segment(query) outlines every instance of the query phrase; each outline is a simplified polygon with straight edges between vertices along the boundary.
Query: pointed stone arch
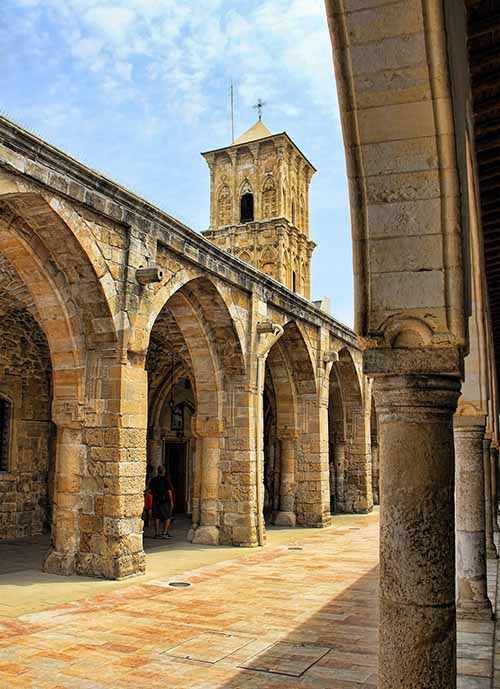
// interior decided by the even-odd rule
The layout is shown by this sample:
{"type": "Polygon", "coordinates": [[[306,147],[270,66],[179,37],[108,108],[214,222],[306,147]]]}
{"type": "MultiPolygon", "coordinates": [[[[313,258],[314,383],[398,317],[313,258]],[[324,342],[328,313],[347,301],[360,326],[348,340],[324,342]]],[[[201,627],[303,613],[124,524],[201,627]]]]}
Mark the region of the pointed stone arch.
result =
{"type": "Polygon", "coordinates": [[[148,359],[153,351],[155,360],[150,372],[150,382],[155,385],[155,391],[150,396],[150,413],[153,422],[168,383],[169,373],[164,371],[166,360],[168,369],[169,352],[175,352],[176,368],[192,381],[196,410],[192,431],[196,439],[196,448],[193,471],[193,522],[194,542],[212,544],[219,542],[220,519],[219,488],[224,479],[221,459],[226,451],[226,444],[231,437],[231,418],[235,411],[230,408],[230,391],[244,379],[246,374],[245,359],[240,339],[229,309],[223,297],[213,282],[208,277],[197,277],[186,282],[168,297],[151,328],[148,359]],[[167,352],[166,357],[162,357],[162,346],[167,352]],[[151,406],[155,398],[160,401],[151,406]]]}
{"type": "Polygon", "coordinates": [[[249,252],[247,251],[242,251],[238,256],[238,257],[240,260],[250,264],[252,263],[252,258],[249,252]]]}
{"type": "Polygon", "coordinates": [[[275,278],[276,278],[278,256],[277,252],[274,248],[270,247],[266,247],[262,252],[260,259],[260,264],[259,268],[265,273],[275,278]]]}
{"type": "Polygon", "coordinates": [[[104,384],[103,367],[113,368],[119,357],[119,341],[115,323],[118,308],[114,286],[101,256],[86,227],[70,226],[71,218],[63,218],[55,209],[60,207],[54,198],[49,202],[40,194],[32,192],[18,192],[1,185],[8,191],[0,196],[0,252],[25,287],[25,306],[40,326],[47,339],[51,365],[51,418],[57,427],[52,528],[52,548],[45,562],[46,570],[65,574],[75,572],[111,577],[121,566],[118,558],[114,563],[104,543],[96,550],[90,544],[90,528],[82,518],[82,494],[100,493],[99,481],[87,485],[94,464],[92,443],[86,438],[87,428],[101,425],[104,421],[105,400],[114,393],[104,384]]]}
{"type": "Polygon", "coordinates": [[[308,473],[305,469],[306,458],[311,450],[311,436],[319,432],[317,417],[317,387],[313,361],[303,333],[295,321],[289,321],[284,327],[283,335],[270,349],[266,363],[266,374],[271,378],[275,397],[276,433],[279,443],[276,453],[276,461],[280,462],[279,471],[279,507],[275,523],[284,526],[293,526],[297,523],[305,524],[310,520],[305,508],[305,497],[308,493],[308,473]]]}
{"type": "Polygon", "coordinates": [[[330,504],[332,512],[345,512],[345,485],[346,463],[346,428],[345,405],[339,371],[337,366],[333,365],[330,374],[329,383],[328,410],[329,462],[330,504]]]}
{"type": "Polygon", "coordinates": [[[338,496],[340,510],[348,512],[365,512],[371,510],[373,505],[371,478],[370,443],[370,416],[365,404],[363,387],[360,374],[356,366],[352,355],[348,348],[344,347],[338,353],[339,359],[335,366],[342,392],[342,399],[344,404],[345,426],[345,468],[343,494],[338,496]]]}
{"type": "Polygon", "coordinates": [[[248,178],[245,178],[240,186],[239,202],[240,212],[239,222],[243,223],[248,222],[252,222],[254,219],[255,205],[253,188],[248,178]]]}

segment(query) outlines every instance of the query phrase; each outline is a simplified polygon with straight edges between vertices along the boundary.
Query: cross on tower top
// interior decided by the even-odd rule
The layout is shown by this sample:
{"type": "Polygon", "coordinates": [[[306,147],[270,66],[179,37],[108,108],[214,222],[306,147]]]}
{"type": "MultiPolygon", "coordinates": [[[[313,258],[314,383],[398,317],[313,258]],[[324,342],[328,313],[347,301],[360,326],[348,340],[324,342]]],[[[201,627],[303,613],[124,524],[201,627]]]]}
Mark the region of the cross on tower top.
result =
{"type": "Polygon", "coordinates": [[[258,116],[260,122],[262,119],[262,108],[267,104],[264,102],[259,98],[256,105],[252,106],[258,111],[258,116]]]}

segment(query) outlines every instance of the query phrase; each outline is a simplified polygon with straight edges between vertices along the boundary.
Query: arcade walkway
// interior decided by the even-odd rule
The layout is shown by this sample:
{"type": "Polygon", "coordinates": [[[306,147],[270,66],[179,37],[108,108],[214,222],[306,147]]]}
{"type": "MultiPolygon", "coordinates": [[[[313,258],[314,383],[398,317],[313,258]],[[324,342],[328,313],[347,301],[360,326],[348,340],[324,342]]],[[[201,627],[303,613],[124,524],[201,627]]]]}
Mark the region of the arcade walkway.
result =
{"type": "MultiPolygon", "coordinates": [[[[45,609],[16,617],[0,615],[0,685],[15,689],[133,689],[140,687],[177,689],[372,689],[376,688],[377,654],[377,561],[378,519],[375,515],[335,517],[335,527],[326,530],[270,531],[270,546],[260,550],[224,550],[225,558],[217,562],[207,560],[207,553],[191,551],[191,562],[197,561],[197,568],[182,572],[173,562],[178,551],[182,562],[182,546],[150,553],[148,557],[165,574],[158,578],[143,578],[120,582],[81,582],[93,595],[82,599],[78,584],[64,578],[45,584],[50,589],[69,587],[65,604],[54,604],[46,594],[45,609]],[[189,588],[172,588],[171,581],[191,583],[189,588]],[[171,575],[166,571],[170,560],[171,575]]],[[[459,688],[484,689],[491,687],[492,623],[461,623],[460,668],[469,675],[459,680],[459,688]]],[[[15,572],[2,578],[10,577],[9,598],[1,596],[3,604],[15,605],[15,572]]],[[[33,591],[44,584],[41,573],[33,591]]]]}

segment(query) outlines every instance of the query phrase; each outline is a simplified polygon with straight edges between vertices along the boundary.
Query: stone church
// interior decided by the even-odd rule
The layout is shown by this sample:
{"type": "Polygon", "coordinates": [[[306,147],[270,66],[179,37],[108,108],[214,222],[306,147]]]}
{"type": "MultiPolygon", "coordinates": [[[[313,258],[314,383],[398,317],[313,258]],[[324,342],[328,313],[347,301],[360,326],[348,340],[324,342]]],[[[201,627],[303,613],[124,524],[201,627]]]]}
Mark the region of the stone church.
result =
{"type": "Polygon", "coordinates": [[[495,586],[487,588],[498,572],[499,435],[500,289],[500,14],[497,0],[326,0],[349,182],[355,295],[354,332],[310,301],[309,184],[315,169],[286,133],[272,135],[261,121],[227,147],[203,153],[210,172],[210,225],[204,236],[5,119],[0,117],[0,538],[11,539],[50,530],[51,547],[44,564],[46,571],[118,578],[144,572],[142,508],[146,463],[168,466],[194,543],[263,546],[268,525],[326,527],[338,511],[366,512],[380,496],[379,660],[378,689],[480,689],[498,687],[499,634],[494,622],[495,586]],[[457,627],[467,641],[461,669],[482,660],[488,674],[457,681],[457,627]]]}
{"type": "Polygon", "coordinates": [[[146,464],[165,466],[174,483],[177,510],[190,520],[189,538],[196,544],[264,545],[267,525],[324,527],[330,525],[332,511],[370,512],[378,487],[377,472],[372,472],[377,443],[369,380],[362,374],[358,336],[310,300],[310,264],[314,243],[309,236],[309,185],[315,169],[286,133],[273,135],[260,120],[228,147],[204,153],[210,172],[210,225],[204,236],[5,119],[0,119],[0,539],[12,539],[50,532],[52,545],[43,567],[49,572],[120,578],[144,572],[143,513],[146,464]]]}

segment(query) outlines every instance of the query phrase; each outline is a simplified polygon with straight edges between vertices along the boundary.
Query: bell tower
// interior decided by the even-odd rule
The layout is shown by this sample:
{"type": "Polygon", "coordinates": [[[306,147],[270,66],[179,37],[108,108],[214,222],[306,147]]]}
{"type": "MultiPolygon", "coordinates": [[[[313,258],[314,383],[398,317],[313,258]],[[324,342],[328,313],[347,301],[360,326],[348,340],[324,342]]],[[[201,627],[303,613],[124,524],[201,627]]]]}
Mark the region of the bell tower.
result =
{"type": "Polygon", "coordinates": [[[260,119],[228,147],[202,153],[210,169],[210,228],[202,234],[223,249],[258,268],[300,295],[310,299],[310,259],[316,244],[309,239],[309,183],[316,170],[285,132],[273,135],[260,119]]]}

